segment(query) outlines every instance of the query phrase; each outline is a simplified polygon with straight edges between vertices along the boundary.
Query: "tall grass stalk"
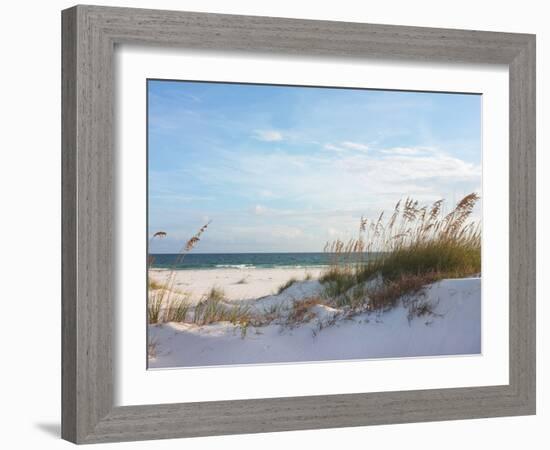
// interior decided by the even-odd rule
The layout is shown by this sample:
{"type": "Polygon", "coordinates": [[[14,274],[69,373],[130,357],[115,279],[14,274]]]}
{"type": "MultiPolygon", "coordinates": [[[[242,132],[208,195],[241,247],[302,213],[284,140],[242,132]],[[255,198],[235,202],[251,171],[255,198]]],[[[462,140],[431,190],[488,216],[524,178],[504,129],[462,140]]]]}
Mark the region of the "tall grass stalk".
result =
{"type": "Polygon", "coordinates": [[[340,302],[351,303],[350,289],[379,277],[383,280],[383,284],[367,290],[370,303],[368,307],[377,309],[391,307],[400,296],[417,292],[425,285],[441,279],[470,276],[481,271],[481,224],[471,217],[479,196],[475,193],[471,193],[458,202],[454,209],[445,215],[442,210],[444,200],[438,200],[430,206],[420,206],[418,202],[408,198],[397,203],[390,218],[384,220],[384,212],[374,221],[361,217],[358,237],[347,241],[337,240],[326,244],[324,251],[331,254],[331,265],[319,280],[325,284],[326,297],[339,298],[340,302]]]}
{"type": "MultiPolygon", "coordinates": [[[[168,275],[162,283],[152,281],[149,283],[148,296],[148,323],[156,323],[161,320],[160,313],[162,309],[163,305],[167,305],[167,310],[174,312],[169,314],[179,318],[183,313],[187,314],[182,301],[177,300],[177,308],[174,304],[171,298],[173,294],[177,268],[183,261],[185,257],[198,243],[202,235],[207,229],[211,222],[211,220],[198,230],[183,246],[178,253],[176,258],[171,267],[168,275]],[[154,290],[155,286],[158,289],[154,290]]],[[[166,237],[166,232],[160,231],[154,234],[150,239],[166,237]]],[[[154,261],[150,254],[148,257],[148,269],[150,269],[154,261]]]]}

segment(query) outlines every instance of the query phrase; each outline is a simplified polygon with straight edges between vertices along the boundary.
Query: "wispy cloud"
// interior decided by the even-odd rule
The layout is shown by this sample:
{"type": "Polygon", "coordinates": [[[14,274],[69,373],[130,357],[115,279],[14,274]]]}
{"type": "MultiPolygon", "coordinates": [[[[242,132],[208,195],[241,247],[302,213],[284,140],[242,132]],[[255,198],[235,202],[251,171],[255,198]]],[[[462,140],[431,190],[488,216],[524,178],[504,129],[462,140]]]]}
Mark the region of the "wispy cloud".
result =
{"type": "Polygon", "coordinates": [[[449,203],[481,187],[480,102],[473,96],[367,91],[356,91],[194,83],[174,83],[159,96],[151,96],[149,163],[149,230],[167,230],[168,238],[155,243],[163,251],[175,251],[209,218],[213,223],[201,241],[200,252],[309,251],[320,251],[327,240],[356,236],[359,217],[376,217],[381,209],[390,210],[400,198],[411,196],[426,204],[445,197],[449,203]],[[195,101],[187,95],[197,96],[202,101],[195,101]]]}
{"type": "MultiPolygon", "coordinates": [[[[199,224],[205,215],[212,217],[214,225],[209,231],[216,242],[226,245],[233,239],[248,251],[274,251],[298,249],[305,251],[318,251],[325,241],[337,236],[342,238],[354,236],[360,215],[375,216],[383,209],[388,209],[404,196],[410,196],[428,204],[443,197],[451,202],[468,193],[479,189],[481,177],[481,165],[469,163],[439,150],[434,150],[427,156],[420,151],[404,155],[389,153],[374,154],[358,153],[337,153],[325,158],[315,153],[303,155],[282,151],[263,154],[256,152],[228,152],[211,165],[190,162],[188,179],[183,184],[203,186],[206,192],[218,192],[209,200],[199,199],[191,205],[187,202],[180,202],[181,209],[173,216],[174,230],[152,215],[152,223],[173,235],[188,222],[189,234],[199,224]],[[250,222],[256,231],[247,237],[235,230],[250,222]],[[307,229],[308,240],[289,229],[307,229]],[[285,237],[284,245],[275,239],[274,234],[285,237]],[[241,171],[226,170],[237,165],[241,171]]],[[[178,183],[182,176],[178,172],[166,176],[166,183],[178,183]]],[[[221,251],[208,243],[201,251],[221,251]]],[[[168,197],[165,203],[168,209],[173,208],[173,202],[168,197]]],[[[239,251],[236,243],[232,251],[239,251]]],[[[165,222],[169,215],[163,213],[165,222]]]]}
{"type": "Polygon", "coordinates": [[[261,141],[270,142],[282,141],[284,138],[283,134],[279,131],[275,130],[255,130],[254,133],[254,137],[259,140],[261,141]]]}
{"type": "Polygon", "coordinates": [[[428,154],[436,152],[436,149],[427,147],[392,147],[394,148],[382,149],[381,153],[393,155],[407,155],[405,156],[428,154]]]}
{"type": "Polygon", "coordinates": [[[360,151],[365,152],[370,148],[367,144],[355,142],[347,141],[341,142],[341,146],[352,150],[356,150],[360,151]]]}
{"type": "Polygon", "coordinates": [[[369,145],[363,143],[350,141],[342,141],[337,144],[329,143],[324,144],[323,147],[326,150],[333,151],[341,153],[347,151],[353,151],[366,152],[370,149],[369,145]]]}
{"type": "Polygon", "coordinates": [[[330,143],[327,143],[323,145],[323,149],[338,152],[344,152],[345,150],[345,149],[341,147],[330,143]]]}

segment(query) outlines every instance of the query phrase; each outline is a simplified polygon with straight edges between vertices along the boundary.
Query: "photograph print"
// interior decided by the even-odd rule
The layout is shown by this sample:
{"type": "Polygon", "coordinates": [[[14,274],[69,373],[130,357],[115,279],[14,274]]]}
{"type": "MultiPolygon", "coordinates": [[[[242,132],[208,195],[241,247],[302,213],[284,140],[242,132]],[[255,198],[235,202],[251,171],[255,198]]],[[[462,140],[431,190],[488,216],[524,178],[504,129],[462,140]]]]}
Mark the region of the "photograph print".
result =
{"type": "Polygon", "coordinates": [[[481,95],[476,94],[148,79],[147,84],[147,302],[147,364],[149,369],[257,364],[296,363],[481,354],[481,289],[482,191],[481,95]]]}

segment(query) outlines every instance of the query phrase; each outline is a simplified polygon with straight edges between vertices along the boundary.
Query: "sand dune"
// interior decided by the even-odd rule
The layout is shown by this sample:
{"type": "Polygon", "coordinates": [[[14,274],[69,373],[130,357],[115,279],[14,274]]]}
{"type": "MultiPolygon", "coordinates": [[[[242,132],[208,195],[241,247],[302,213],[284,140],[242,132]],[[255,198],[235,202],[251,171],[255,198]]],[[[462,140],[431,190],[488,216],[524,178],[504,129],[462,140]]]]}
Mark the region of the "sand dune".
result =
{"type": "MultiPolygon", "coordinates": [[[[192,324],[174,323],[149,325],[149,337],[156,345],[156,356],[149,360],[149,368],[204,366],[237,364],[364,359],[384,357],[403,357],[466,354],[479,354],[481,350],[481,278],[476,278],[442,280],[428,287],[425,298],[433,307],[433,314],[410,319],[407,307],[401,304],[386,312],[365,312],[352,317],[330,322],[341,313],[335,309],[317,305],[312,310],[313,318],[307,322],[291,327],[276,323],[258,327],[249,327],[243,337],[238,327],[225,322],[202,326],[192,324]]],[[[283,304],[283,314],[294,302],[318,289],[319,283],[313,280],[296,284],[279,295],[270,295],[257,301],[258,308],[271,304],[283,304]]],[[[249,291],[241,290],[246,296],[270,291],[291,272],[278,273],[279,269],[249,272],[249,291]]],[[[205,273],[214,271],[196,271],[195,280],[202,277],[205,288],[212,279],[221,281],[236,280],[238,276],[229,272],[217,273],[205,273]]],[[[232,291],[233,301],[238,301],[239,290],[232,291]]]]}

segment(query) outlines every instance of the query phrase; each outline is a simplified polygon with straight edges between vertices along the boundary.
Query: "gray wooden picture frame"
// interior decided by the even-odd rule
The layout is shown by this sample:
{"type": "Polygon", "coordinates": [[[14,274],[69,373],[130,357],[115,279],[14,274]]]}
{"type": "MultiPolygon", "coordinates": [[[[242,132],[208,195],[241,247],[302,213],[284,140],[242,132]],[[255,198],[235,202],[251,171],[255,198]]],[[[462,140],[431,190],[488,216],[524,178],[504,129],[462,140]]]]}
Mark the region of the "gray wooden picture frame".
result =
{"type": "Polygon", "coordinates": [[[88,6],[76,6],[62,12],[62,424],[62,438],[78,443],[87,443],[278,431],[535,414],[535,35],[351,23],[88,6]],[[113,259],[114,229],[114,117],[113,56],[115,45],[128,43],[197,49],[356,58],[385,58],[423,61],[504,64],[509,68],[510,265],[509,296],[509,384],[497,386],[261,399],[115,407],[113,400],[113,327],[115,268],[113,259]]]}

